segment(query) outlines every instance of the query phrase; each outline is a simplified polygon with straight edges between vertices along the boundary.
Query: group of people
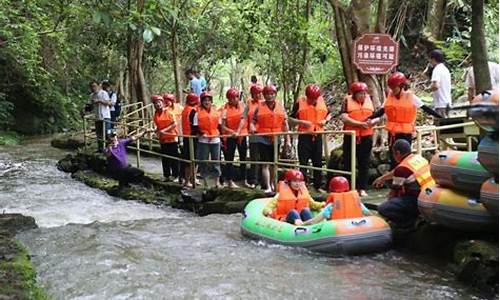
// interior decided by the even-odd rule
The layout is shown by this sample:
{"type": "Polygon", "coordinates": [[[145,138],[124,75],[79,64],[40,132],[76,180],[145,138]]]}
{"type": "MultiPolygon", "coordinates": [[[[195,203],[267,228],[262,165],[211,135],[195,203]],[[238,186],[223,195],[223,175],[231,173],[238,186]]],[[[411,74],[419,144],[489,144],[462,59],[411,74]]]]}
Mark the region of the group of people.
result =
{"type": "MultiPolygon", "coordinates": [[[[181,157],[187,160],[194,157],[199,161],[199,171],[205,187],[209,186],[209,179],[213,179],[213,186],[220,186],[223,182],[229,187],[234,188],[238,179],[251,189],[259,184],[265,193],[278,193],[277,198],[265,209],[265,214],[296,224],[311,222],[310,208],[315,209],[325,205],[313,202],[304,183],[309,183],[321,193],[323,184],[322,171],[313,171],[312,181],[307,175],[307,170],[288,170],[285,174],[285,179],[275,186],[273,161],[280,142],[286,148],[292,147],[290,135],[278,136],[296,127],[299,134],[297,147],[299,165],[308,165],[310,160],[314,167],[322,167],[323,148],[321,134],[325,125],[332,117],[317,85],[311,84],[307,85],[303,96],[296,100],[290,114],[286,111],[281,101],[276,99],[278,89],[273,85],[262,86],[254,82],[250,88],[250,96],[244,102],[238,89],[230,88],[226,93],[227,103],[218,108],[213,105],[213,97],[192,71],[189,75],[191,88],[186,97],[184,107],[180,109],[173,94],[151,96],[156,111],[154,115],[155,130],[160,142],[162,153],[170,157],[162,159],[164,177],[170,180],[177,179],[186,186],[190,186],[196,179],[191,176],[197,172],[190,163],[180,163],[174,158],[181,157]],[[259,165],[251,164],[249,168],[243,163],[247,160],[248,154],[251,161],[260,161],[259,165]],[[240,168],[233,164],[237,149],[239,157],[240,168]],[[221,152],[225,159],[221,169],[221,152]]],[[[443,54],[439,49],[430,53],[430,61],[434,68],[430,87],[434,98],[433,107],[426,106],[408,87],[406,76],[398,71],[390,75],[387,82],[388,92],[382,107],[376,109],[368,93],[368,86],[363,82],[353,82],[342,104],[340,115],[345,130],[355,131],[356,155],[359,177],[355,191],[350,191],[347,179],[335,176],[328,185],[331,199],[343,199],[348,202],[359,203],[359,197],[367,196],[368,172],[373,141],[373,127],[379,123],[382,116],[386,116],[386,129],[389,136],[391,171],[375,180],[374,185],[379,188],[388,180],[392,180],[391,199],[379,207],[379,213],[392,221],[404,224],[413,222],[418,213],[416,206],[419,191],[432,183],[426,160],[419,156],[411,154],[411,145],[418,109],[437,118],[446,117],[446,108],[451,102],[449,73],[443,63],[443,54]]],[[[106,152],[110,160],[120,160],[121,150],[131,139],[119,141],[112,135],[106,152]]],[[[350,172],[351,135],[345,134],[343,143],[345,169],[350,172]]],[[[368,211],[359,204],[348,214],[354,216],[364,214],[368,211]]],[[[109,105],[107,97],[97,95],[95,104],[109,105]]],[[[133,178],[140,176],[134,167],[126,166],[128,174],[133,178]]],[[[326,205],[324,217],[331,217],[333,208],[326,205]]],[[[125,168],[125,162],[112,164],[125,168]]],[[[123,185],[127,184],[127,176],[122,176],[123,185]]],[[[336,211],[337,215],[346,213],[336,211]]]]}

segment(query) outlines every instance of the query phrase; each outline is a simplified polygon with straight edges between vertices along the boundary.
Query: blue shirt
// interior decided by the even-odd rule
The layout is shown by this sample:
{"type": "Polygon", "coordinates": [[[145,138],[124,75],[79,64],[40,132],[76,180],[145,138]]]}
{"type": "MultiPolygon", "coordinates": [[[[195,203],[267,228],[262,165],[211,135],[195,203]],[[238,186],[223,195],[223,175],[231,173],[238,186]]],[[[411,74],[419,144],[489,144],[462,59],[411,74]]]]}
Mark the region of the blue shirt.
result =
{"type": "Polygon", "coordinates": [[[201,95],[202,91],[202,81],[199,79],[195,77],[190,81],[190,87],[193,93],[194,93],[199,96],[201,95]]]}
{"type": "Polygon", "coordinates": [[[202,76],[200,76],[199,81],[200,79],[201,83],[202,90],[206,90],[207,83],[205,78],[202,76]]]}

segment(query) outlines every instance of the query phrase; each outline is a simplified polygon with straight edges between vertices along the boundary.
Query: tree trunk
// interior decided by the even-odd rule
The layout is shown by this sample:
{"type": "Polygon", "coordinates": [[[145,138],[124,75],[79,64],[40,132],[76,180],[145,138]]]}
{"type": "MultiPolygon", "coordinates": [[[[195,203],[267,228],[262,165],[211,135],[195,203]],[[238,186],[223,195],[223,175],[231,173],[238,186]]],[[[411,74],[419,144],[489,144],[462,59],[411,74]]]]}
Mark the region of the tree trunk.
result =
{"type": "MultiPolygon", "coordinates": [[[[147,105],[147,93],[142,64],[144,45],[141,35],[129,29],[128,38],[128,51],[127,55],[128,63],[128,100],[131,102],[142,102],[147,105]]],[[[144,8],[144,0],[137,0],[137,12],[142,15],[144,8]]],[[[128,3],[130,12],[130,0],[128,3]]]]}
{"type": "Polygon", "coordinates": [[[446,0],[428,0],[428,5],[427,16],[425,25],[423,29],[423,35],[425,39],[433,44],[442,38],[442,30],[446,14],[445,15],[446,4],[446,0]]]}
{"type": "Polygon", "coordinates": [[[344,75],[347,81],[347,84],[349,87],[352,82],[357,81],[357,75],[354,67],[352,63],[352,56],[351,49],[349,45],[348,41],[350,37],[347,33],[347,26],[346,22],[345,9],[338,3],[334,0],[330,0],[330,4],[332,5],[334,12],[335,21],[334,21],[336,37],[339,51],[342,63],[344,75]]]}
{"type": "Polygon", "coordinates": [[[477,94],[485,90],[492,89],[488,65],[487,51],[484,33],[484,19],[483,21],[484,13],[483,8],[484,4],[484,0],[472,0],[472,23],[471,40],[472,60],[474,75],[476,95],[477,94]]]}
{"type": "Polygon", "coordinates": [[[176,97],[177,101],[181,102],[182,96],[181,82],[180,78],[179,69],[178,57],[177,40],[177,28],[175,25],[172,29],[171,36],[171,40],[172,62],[172,66],[174,74],[174,80],[176,97]]]}

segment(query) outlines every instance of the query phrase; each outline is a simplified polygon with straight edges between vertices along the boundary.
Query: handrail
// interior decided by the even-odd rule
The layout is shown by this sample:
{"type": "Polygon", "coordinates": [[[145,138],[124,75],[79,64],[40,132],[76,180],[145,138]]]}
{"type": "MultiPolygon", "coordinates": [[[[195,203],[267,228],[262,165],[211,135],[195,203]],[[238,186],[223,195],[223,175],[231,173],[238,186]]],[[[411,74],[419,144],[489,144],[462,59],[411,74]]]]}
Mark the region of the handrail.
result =
{"type": "MultiPolygon", "coordinates": [[[[456,124],[437,126],[434,125],[422,126],[416,129],[417,135],[417,154],[421,155],[424,150],[435,150],[439,148],[437,145],[430,148],[429,147],[424,149],[422,147],[422,134],[426,132],[433,132],[435,136],[435,143],[438,144],[437,137],[437,132],[443,130],[469,127],[474,126],[478,126],[472,121],[469,122],[456,124]]],[[[471,151],[472,145],[471,138],[467,136],[467,143],[468,151],[471,151]]]]}
{"type": "MultiPolygon", "coordinates": [[[[176,157],[149,150],[142,149],[140,139],[136,140],[136,147],[126,147],[136,151],[137,166],[140,167],[141,161],[140,157],[141,153],[147,153],[158,157],[162,157],[176,160],[181,162],[194,164],[199,163],[213,163],[232,164],[236,163],[252,165],[250,164],[262,165],[271,164],[275,166],[275,181],[277,177],[278,168],[283,167],[296,167],[304,169],[348,175],[351,177],[351,188],[355,190],[356,184],[356,139],[351,137],[351,146],[353,150],[351,152],[351,171],[339,170],[326,168],[322,168],[306,165],[302,165],[283,161],[278,158],[278,146],[277,139],[283,136],[291,136],[307,134],[312,134],[309,132],[276,132],[271,134],[267,133],[261,133],[238,135],[239,136],[269,136],[274,138],[275,156],[272,162],[252,161],[248,160],[242,161],[203,160],[196,159],[194,155],[194,145],[193,140],[200,137],[193,135],[178,135],[178,137],[186,137],[189,141],[189,145],[184,145],[189,147],[189,152],[190,156],[189,160],[180,157],[176,157]]],[[[136,121],[143,121],[141,120],[136,120],[125,123],[122,117],[121,120],[116,122],[108,121],[104,121],[106,122],[125,127],[125,129],[130,127],[135,128],[133,131],[137,131],[142,128],[147,129],[152,127],[151,121],[146,124],[136,125],[136,121]]],[[[342,134],[355,136],[355,131],[338,130],[340,131],[331,130],[314,132],[314,134],[323,136],[331,134],[342,134]]],[[[88,137],[87,132],[86,119],[91,117],[84,116],[84,143],[86,147],[88,137]]],[[[235,135],[222,134],[214,137],[225,138],[234,138],[235,135]]],[[[144,140],[152,142],[159,142],[159,140],[151,138],[141,138],[144,140]]],[[[141,106],[142,112],[148,106],[141,106]]],[[[103,129],[103,137],[106,136],[103,129]]],[[[99,140],[96,136],[95,140],[99,140]]],[[[192,177],[194,181],[195,176],[192,177]]],[[[195,184],[193,181],[193,187],[195,184]]],[[[102,141],[106,140],[103,138],[102,141]]]]}

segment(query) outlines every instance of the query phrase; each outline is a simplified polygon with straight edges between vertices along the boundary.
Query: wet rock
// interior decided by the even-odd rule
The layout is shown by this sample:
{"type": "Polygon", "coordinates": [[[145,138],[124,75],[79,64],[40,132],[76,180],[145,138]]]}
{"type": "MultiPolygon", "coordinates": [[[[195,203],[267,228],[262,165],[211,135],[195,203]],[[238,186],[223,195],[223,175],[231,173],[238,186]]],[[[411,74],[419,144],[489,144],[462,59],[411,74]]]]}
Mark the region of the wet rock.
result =
{"type": "Polygon", "coordinates": [[[85,145],[83,139],[83,137],[75,135],[62,135],[64,136],[59,136],[51,140],[51,146],[56,148],[72,150],[75,150],[84,146],[85,145]]]}
{"type": "Polygon", "coordinates": [[[0,299],[48,299],[47,297],[39,287],[36,282],[36,274],[29,258],[29,255],[21,244],[15,241],[14,235],[21,231],[36,228],[37,226],[33,218],[19,214],[2,214],[0,217],[0,299]]]}
{"type": "Polygon", "coordinates": [[[13,213],[6,214],[0,214],[0,229],[2,233],[11,236],[13,236],[18,233],[26,230],[33,229],[38,227],[36,223],[34,218],[30,216],[25,216],[21,214],[13,213]]]}
{"type": "Polygon", "coordinates": [[[457,278],[462,281],[483,290],[488,291],[491,293],[498,293],[498,282],[499,278],[498,267],[499,263],[498,258],[498,244],[480,240],[465,240],[457,243],[454,249],[453,257],[456,264],[458,265],[457,270],[457,278]]]}

